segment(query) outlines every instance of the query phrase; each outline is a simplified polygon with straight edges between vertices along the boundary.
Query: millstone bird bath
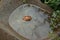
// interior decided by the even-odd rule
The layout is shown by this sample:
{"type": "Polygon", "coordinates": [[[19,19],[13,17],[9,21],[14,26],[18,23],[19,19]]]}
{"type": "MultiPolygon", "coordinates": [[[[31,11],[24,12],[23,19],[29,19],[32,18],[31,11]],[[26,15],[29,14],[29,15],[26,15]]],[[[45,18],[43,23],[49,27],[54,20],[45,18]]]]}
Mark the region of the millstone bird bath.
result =
{"type": "Polygon", "coordinates": [[[47,38],[48,36],[49,31],[51,31],[49,23],[47,20],[48,19],[48,15],[46,14],[42,11],[41,12],[41,8],[38,6],[31,4],[24,4],[22,5],[21,5],[13,11],[11,15],[9,17],[9,24],[12,28],[14,30],[19,34],[25,38],[29,39],[30,40],[42,40],[47,38]]]}

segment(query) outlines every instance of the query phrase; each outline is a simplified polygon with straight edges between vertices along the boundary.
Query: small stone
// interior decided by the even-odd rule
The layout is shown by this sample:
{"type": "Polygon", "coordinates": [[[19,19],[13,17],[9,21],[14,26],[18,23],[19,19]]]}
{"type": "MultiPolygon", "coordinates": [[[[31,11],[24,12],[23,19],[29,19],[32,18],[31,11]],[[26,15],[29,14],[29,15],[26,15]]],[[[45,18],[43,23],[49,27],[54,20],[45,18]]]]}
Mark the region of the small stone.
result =
{"type": "Polygon", "coordinates": [[[23,19],[25,21],[29,21],[33,18],[30,16],[24,16],[23,19]]]}

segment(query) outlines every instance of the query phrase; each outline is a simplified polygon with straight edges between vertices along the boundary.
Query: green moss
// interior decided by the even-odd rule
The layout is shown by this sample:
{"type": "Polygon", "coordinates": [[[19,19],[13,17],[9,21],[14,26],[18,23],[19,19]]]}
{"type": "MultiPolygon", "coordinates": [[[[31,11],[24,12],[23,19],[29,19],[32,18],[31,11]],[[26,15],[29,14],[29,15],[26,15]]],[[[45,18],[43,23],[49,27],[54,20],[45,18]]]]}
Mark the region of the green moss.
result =
{"type": "MultiPolygon", "coordinates": [[[[51,16],[50,16],[50,26],[53,32],[53,33],[49,33],[49,35],[53,38],[52,40],[60,40],[60,37],[57,36],[54,33],[54,29],[56,27],[57,24],[60,24],[60,0],[44,0],[42,2],[46,4],[49,6],[54,10],[51,16]],[[55,37],[56,36],[56,37],[55,37]]],[[[57,26],[58,27],[58,26],[57,26]]]]}

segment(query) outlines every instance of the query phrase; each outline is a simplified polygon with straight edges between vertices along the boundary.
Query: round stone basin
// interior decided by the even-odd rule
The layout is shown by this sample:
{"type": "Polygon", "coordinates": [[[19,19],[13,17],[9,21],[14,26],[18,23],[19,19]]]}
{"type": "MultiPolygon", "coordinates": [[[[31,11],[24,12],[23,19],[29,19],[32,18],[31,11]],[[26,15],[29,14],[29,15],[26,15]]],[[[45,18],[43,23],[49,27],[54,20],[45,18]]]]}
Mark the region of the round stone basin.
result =
{"type": "Polygon", "coordinates": [[[24,4],[22,5],[21,5],[13,11],[9,17],[9,25],[19,34],[28,39],[34,40],[38,39],[41,40],[39,39],[43,39],[47,37],[48,37],[48,33],[50,30],[49,26],[50,28],[50,26],[47,20],[48,15],[46,15],[42,10],[41,12],[41,8],[35,5],[29,4],[24,4]]]}

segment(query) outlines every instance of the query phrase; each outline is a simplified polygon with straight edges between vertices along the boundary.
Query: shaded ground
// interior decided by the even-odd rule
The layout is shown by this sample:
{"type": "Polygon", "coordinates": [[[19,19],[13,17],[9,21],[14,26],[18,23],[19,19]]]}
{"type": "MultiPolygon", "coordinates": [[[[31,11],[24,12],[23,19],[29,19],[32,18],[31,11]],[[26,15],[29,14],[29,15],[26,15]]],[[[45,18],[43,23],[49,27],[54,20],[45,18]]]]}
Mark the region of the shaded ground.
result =
{"type": "Polygon", "coordinates": [[[18,40],[18,39],[5,32],[4,30],[0,29],[0,40],[18,40]]]}

